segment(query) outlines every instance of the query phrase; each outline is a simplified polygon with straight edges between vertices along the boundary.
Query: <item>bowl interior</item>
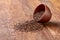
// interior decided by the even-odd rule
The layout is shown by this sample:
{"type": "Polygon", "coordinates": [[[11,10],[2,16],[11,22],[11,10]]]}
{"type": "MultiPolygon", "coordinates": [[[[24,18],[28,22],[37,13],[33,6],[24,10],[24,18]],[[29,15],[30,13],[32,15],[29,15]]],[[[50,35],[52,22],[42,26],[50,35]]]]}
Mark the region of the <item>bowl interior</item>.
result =
{"type": "Polygon", "coordinates": [[[40,4],[39,7],[38,5],[34,12],[33,16],[34,20],[39,21],[39,20],[41,16],[45,11],[45,5],[44,4],[40,4]]]}

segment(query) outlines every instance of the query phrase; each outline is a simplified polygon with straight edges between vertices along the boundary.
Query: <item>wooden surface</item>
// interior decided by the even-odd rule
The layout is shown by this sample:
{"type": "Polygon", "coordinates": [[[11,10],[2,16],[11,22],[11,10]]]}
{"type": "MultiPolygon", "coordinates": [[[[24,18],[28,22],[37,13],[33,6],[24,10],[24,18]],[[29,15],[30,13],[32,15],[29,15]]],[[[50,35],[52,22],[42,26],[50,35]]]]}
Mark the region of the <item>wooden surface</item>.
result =
{"type": "Polygon", "coordinates": [[[0,0],[0,40],[60,40],[60,0],[0,0]],[[43,29],[40,31],[35,32],[37,31],[32,32],[34,31],[30,32],[25,32],[15,31],[14,26],[15,28],[14,24],[15,25],[18,23],[22,23],[28,20],[32,20],[33,18],[33,13],[36,7],[41,4],[41,3],[46,4],[50,9],[52,13],[52,17],[50,21],[51,22],[49,22],[45,24],[42,25],[44,26],[43,29]]]}

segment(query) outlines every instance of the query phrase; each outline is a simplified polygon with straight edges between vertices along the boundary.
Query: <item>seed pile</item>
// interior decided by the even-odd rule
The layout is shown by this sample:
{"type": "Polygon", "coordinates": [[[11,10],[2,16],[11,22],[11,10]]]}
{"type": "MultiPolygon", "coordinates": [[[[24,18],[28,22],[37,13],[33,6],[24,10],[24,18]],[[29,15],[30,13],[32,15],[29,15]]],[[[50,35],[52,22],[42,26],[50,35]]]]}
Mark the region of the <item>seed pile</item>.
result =
{"type": "Polygon", "coordinates": [[[19,31],[25,32],[34,31],[38,31],[42,29],[43,27],[43,25],[42,24],[37,22],[33,20],[31,21],[27,21],[24,23],[23,24],[19,23],[16,25],[15,24],[16,28],[15,29],[19,31]]]}
{"type": "Polygon", "coordinates": [[[35,21],[39,21],[41,16],[42,15],[44,11],[40,11],[40,12],[34,14],[33,17],[35,21]]]}
{"type": "Polygon", "coordinates": [[[20,24],[22,23],[18,23],[15,25],[15,29],[19,31],[25,32],[32,31],[38,31],[42,29],[43,27],[42,23],[38,23],[39,20],[44,11],[40,11],[42,12],[39,12],[33,15],[34,20],[29,21],[25,21],[27,22],[20,24]]]}

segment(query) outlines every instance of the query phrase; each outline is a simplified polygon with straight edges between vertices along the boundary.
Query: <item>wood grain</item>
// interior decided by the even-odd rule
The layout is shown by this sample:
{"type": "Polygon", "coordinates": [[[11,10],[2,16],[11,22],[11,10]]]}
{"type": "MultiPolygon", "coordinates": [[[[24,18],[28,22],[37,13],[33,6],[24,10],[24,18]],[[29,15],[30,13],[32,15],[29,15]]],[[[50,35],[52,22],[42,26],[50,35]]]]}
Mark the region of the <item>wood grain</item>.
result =
{"type": "Polygon", "coordinates": [[[0,40],[60,40],[60,0],[0,0],[0,40]],[[43,24],[44,28],[40,31],[34,32],[25,32],[15,31],[14,26],[15,28],[14,24],[15,25],[18,23],[23,23],[28,20],[29,21],[33,19],[33,13],[36,7],[41,4],[41,3],[46,4],[50,9],[52,13],[52,17],[50,21],[50,22],[43,24]]]}

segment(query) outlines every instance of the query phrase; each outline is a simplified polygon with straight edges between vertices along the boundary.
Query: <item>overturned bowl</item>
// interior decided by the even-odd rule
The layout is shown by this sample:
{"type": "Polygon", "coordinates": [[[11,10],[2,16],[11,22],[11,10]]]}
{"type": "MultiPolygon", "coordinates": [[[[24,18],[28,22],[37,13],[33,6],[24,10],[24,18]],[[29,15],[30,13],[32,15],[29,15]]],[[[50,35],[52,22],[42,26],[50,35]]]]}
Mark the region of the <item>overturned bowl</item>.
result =
{"type": "Polygon", "coordinates": [[[37,7],[34,12],[33,15],[34,20],[42,23],[46,23],[47,22],[51,19],[52,15],[51,11],[50,10],[47,5],[43,4],[41,4],[38,6],[37,7]]]}

